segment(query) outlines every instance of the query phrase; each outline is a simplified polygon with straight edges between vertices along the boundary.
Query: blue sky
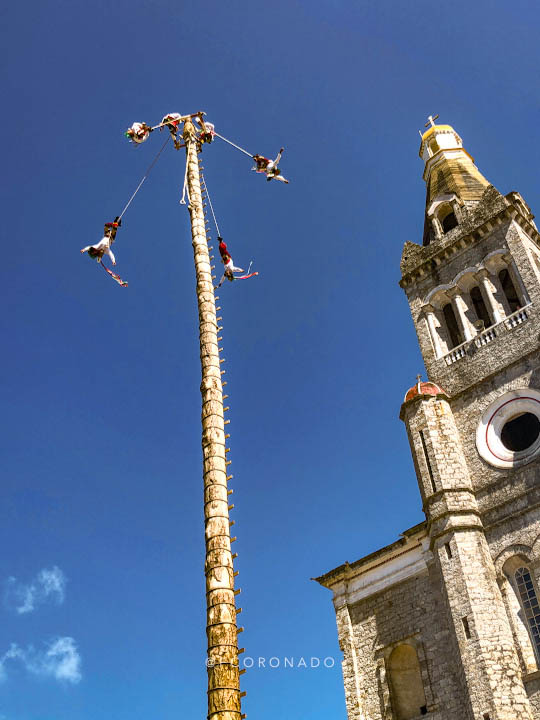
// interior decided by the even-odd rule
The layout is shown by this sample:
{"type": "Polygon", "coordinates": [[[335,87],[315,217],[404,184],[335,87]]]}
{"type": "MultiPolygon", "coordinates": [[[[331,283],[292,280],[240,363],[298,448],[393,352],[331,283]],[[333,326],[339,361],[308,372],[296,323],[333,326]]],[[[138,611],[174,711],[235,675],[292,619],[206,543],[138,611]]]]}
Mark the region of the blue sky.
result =
{"type": "Polygon", "coordinates": [[[424,197],[418,131],[433,112],[455,127],[484,174],[502,192],[518,189],[535,211],[539,189],[538,8],[533,2],[365,2],[285,0],[240,2],[31,2],[6,5],[2,13],[4,121],[3,176],[3,406],[1,512],[0,720],[167,720],[206,717],[205,625],[198,335],[188,211],[179,204],[185,157],[168,147],[125,217],[114,247],[118,271],[130,284],[122,290],[78,249],[100,239],[104,222],[119,213],[161,144],[159,136],[134,149],[122,134],[134,120],[157,123],[165,113],[204,110],[220,132],[254,153],[272,156],[285,145],[281,168],[291,184],[268,183],[250,171],[250,159],[218,140],[203,151],[205,171],[221,230],[238,265],[253,260],[260,277],[220,289],[231,424],[231,449],[239,575],[246,656],[281,658],[281,667],[251,669],[243,677],[248,718],[345,718],[339,651],[330,593],[309,579],[385,545],[423,518],[405,431],[397,416],[403,395],[423,367],[405,297],[398,285],[401,248],[406,240],[421,242],[424,197]],[[283,668],[284,658],[335,658],[334,668],[283,668]]]}

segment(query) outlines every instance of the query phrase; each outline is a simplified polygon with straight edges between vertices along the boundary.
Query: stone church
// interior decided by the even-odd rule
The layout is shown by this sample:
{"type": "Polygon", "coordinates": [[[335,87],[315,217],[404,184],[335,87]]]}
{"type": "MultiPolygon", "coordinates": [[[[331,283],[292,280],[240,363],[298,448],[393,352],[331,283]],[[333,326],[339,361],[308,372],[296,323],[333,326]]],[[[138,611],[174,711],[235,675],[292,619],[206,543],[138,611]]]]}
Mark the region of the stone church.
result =
{"type": "Polygon", "coordinates": [[[349,720],[415,720],[426,716],[435,720],[540,720],[540,237],[529,206],[517,191],[502,195],[480,172],[453,127],[432,124],[422,137],[420,149],[427,189],[423,243],[405,243],[401,263],[401,286],[407,296],[429,381],[417,383],[406,392],[399,416],[406,426],[426,520],[403,533],[396,542],[352,563],[346,563],[316,579],[333,592],[349,720]]]}

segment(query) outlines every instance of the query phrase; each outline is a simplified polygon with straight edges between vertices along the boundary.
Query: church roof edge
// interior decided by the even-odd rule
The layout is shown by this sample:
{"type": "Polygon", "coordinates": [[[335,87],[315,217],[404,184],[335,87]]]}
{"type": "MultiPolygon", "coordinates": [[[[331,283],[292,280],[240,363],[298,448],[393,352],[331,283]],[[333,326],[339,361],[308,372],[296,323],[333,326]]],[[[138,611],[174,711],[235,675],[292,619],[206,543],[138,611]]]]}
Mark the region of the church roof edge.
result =
{"type": "Polygon", "coordinates": [[[402,532],[400,538],[392,543],[356,560],[352,563],[346,562],[339,566],[318,577],[310,578],[329,589],[335,584],[341,580],[346,579],[352,575],[357,571],[373,564],[377,561],[381,562],[388,555],[388,559],[399,551],[412,539],[418,539],[418,536],[425,536],[427,532],[427,520],[422,522],[402,532]]]}

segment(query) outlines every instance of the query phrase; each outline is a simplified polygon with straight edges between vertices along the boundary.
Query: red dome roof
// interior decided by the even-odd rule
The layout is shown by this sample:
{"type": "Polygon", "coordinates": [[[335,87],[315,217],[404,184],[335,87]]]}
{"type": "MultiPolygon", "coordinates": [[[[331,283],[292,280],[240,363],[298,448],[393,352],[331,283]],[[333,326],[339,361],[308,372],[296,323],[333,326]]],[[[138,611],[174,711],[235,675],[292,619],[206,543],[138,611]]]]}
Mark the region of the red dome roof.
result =
{"type": "Polygon", "coordinates": [[[433,396],[442,395],[447,395],[444,390],[434,383],[428,381],[426,382],[421,382],[417,383],[410,388],[405,395],[404,402],[407,402],[420,395],[429,395],[433,396]]]}

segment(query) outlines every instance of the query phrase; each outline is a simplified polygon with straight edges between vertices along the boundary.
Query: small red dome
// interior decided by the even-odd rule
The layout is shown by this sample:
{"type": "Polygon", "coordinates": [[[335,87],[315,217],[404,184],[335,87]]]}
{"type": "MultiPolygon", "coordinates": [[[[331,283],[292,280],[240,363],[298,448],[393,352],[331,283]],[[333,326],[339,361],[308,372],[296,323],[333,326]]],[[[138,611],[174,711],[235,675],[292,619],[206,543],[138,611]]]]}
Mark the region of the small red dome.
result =
{"type": "Polygon", "coordinates": [[[407,402],[420,395],[429,395],[433,396],[442,395],[447,395],[444,390],[434,383],[428,381],[426,382],[418,382],[409,389],[405,395],[404,402],[407,402]]]}

